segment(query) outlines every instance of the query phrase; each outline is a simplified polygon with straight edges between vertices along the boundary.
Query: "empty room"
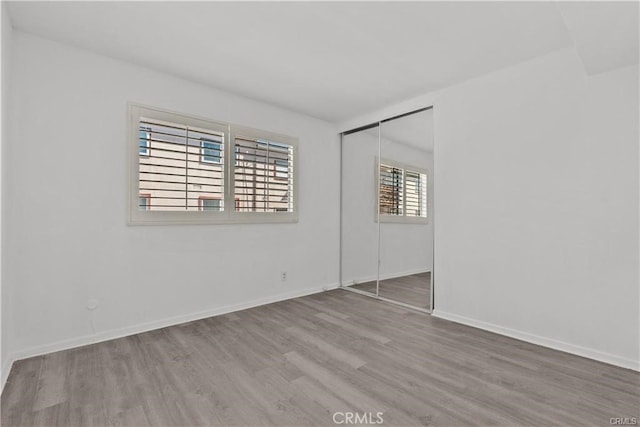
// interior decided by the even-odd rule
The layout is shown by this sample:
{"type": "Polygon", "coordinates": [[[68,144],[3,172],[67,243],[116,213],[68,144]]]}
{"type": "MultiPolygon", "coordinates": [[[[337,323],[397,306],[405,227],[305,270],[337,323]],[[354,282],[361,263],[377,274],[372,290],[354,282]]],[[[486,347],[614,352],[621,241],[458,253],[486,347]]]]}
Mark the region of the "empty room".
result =
{"type": "Polygon", "coordinates": [[[639,1],[432,2],[1,1],[0,420],[1,426],[321,426],[344,425],[439,426],[631,426],[640,424],[640,218],[639,1]]]}

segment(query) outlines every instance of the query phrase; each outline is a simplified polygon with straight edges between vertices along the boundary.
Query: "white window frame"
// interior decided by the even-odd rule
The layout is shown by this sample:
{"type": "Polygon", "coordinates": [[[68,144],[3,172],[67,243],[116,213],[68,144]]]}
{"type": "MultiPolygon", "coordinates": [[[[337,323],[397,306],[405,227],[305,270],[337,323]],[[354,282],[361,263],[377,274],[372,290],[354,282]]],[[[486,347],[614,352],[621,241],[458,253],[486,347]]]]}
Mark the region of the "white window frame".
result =
{"type": "Polygon", "coordinates": [[[422,168],[388,159],[383,158],[379,159],[376,155],[375,162],[375,188],[376,200],[375,207],[376,211],[374,216],[376,222],[385,223],[429,224],[430,219],[430,196],[429,185],[430,175],[428,169],[422,168]],[[403,197],[402,215],[380,214],[380,164],[403,170],[403,181],[402,185],[403,197]],[[406,216],[406,171],[419,173],[426,175],[426,198],[425,202],[426,210],[426,217],[406,216]]]}
{"type": "Polygon", "coordinates": [[[127,147],[129,167],[128,188],[128,225],[226,224],[275,223],[291,223],[298,222],[298,138],[237,125],[210,120],[133,103],[128,103],[127,147]],[[140,117],[207,129],[224,133],[223,144],[224,186],[223,211],[204,210],[192,211],[139,210],[139,148],[139,123],[140,117]],[[237,212],[234,188],[235,154],[235,136],[264,139],[289,145],[293,148],[292,169],[293,195],[292,212],[237,212]]]}

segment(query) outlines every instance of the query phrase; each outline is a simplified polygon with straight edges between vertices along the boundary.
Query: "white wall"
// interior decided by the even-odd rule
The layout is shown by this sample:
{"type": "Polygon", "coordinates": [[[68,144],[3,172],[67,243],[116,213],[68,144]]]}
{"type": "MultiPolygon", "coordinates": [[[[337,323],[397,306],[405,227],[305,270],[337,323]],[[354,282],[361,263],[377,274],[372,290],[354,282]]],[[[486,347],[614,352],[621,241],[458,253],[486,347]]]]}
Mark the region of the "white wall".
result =
{"type": "MultiPolygon", "coordinates": [[[[344,284],[368,282],[376,279],[378,272],[378,223],[376,222],[377,194],[375,171],[376,159],[378,155],[378,141],[377,130],[348,134],[343,138],[342,177],[343,220],[342,257],[342,279],[344,284]]],[[[383,222],[380,226],[380,278],[398,277],[419,272],[431,271],[433,263],[433,221],[426,224],[396,224],[383,222]]],[[[425,169],[432,169],[433,153],[384,139],[381,145],[381,157],[425,169]]],[[[430,201],[433,188],[429,184],[428,193],[430,201]]],[[[430,215],[434,204],[430,204],[430,215]]],[[[432,134],[424,137],[432,138],[432,134]]]]}
{"type": "Polygon", "coordinates": [[[6,155],[9,206],[6,211],[6,281],[13,291],[14,304],[11,352],[16,357],[40,353],[246,306],[317,291],[338,283],[338,247],[339,141],[336,128],[324,122],[190,82],[18,32],[14,32],[14,95],[12,137],[6,155]],[[187,226],[126,226],[127,176],[125,130],[127,100],[135,102],[299,137],[299,220],[298,224],[187,226]],[[97,298],[99,306],[94,312],[86,309],[87,299],[97,298]],[[287,282],[280,282],[280,271],[288,271],[287,282]]]}
{"type": "Polygon", "coordinates": [[[435,102],[435,156],[438,216],[436,226],[435,307],[437,315],[638,370],[639,350],[638,203],[638,66],[626,68],[587,78],[574,50],[568,49],[484,76],[444,91],[435,102]]]}
{"type": "MultiPolygon", "coordinates": [[[[0,174],[0,241],[1,243],[4,225],[3,209],[7,206],[4,202],[4,187],[5,183],[2,178],[4,173],[4,160],[3,156],[4,148],[8,141],[9,117],[9,106],[10,73],[12,38],[13,31],[10,19],[5,5],[4,1],[0,6],[1,22],[1,62],[0,79],[1,83],[0,96],[2,101],[1,106],[1,115],[0,174]]],[[[10,311],[9,300],[3,278],[6,270],[2,269],[4,253],[1,248],[5,245],[0,243],[0,391],[3,387],[9,372],[10,365],[8,335],[9,323],[8,319],[10,311]]]]}

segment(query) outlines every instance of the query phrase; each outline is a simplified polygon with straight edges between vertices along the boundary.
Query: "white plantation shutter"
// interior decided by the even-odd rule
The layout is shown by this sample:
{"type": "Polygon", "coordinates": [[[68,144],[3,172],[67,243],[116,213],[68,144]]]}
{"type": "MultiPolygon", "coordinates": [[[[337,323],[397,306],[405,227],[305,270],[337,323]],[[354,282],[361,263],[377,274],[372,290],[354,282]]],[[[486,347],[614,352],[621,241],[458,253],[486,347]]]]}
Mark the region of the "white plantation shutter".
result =
{"type": "Polygon", "coordinates": [[[294,146],[286,143],[242,136],[236,136],[234,141],[235,149],[234,184],[234,198],[237,212],[293,212],[294,201],[293,188],[293,166],[294,146]]]}
{"type": "Polygon", "coordinates": [[[427,175],[423,173],[407,170],[405,172],[405,215],[413,217],[427,217],[427,175]]]}
{"type": "Polygon", "coordinates": [[[200,199],[218,200],[219,211],[224,210],[224,132],[188,126],[144,117],[140,117],[139,124],[140,142],[139,165],[139,190],[148,200],[139,206],[140,210],[163,211],[194,211],[201,210],[200,199]]]}
{"type": "Polygon", "coordinates": [[[129,108],[130,169],[129,220],[130,224],[189,224],[297,222],[297,138],[244,127],[216,122],[131,104],[129,108]]]}

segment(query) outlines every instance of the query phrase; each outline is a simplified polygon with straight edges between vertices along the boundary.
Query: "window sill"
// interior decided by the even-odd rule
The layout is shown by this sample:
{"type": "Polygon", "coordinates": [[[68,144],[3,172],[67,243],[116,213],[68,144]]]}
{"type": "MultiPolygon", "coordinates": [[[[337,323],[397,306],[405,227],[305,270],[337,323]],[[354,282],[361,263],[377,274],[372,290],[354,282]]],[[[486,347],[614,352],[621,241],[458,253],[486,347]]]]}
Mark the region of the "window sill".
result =
{"type": "Polygon", "coordinates": [[[221,213],[213,214],[210,212],[184,212],[140,211],[132,213],[128,220],[128,225],[132,226],[147,225],[207,225],[230,224],[261,224],[294,223],[298,223],[298,213],[256,213],[252,212],[244,213],[221,213]]]}

